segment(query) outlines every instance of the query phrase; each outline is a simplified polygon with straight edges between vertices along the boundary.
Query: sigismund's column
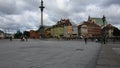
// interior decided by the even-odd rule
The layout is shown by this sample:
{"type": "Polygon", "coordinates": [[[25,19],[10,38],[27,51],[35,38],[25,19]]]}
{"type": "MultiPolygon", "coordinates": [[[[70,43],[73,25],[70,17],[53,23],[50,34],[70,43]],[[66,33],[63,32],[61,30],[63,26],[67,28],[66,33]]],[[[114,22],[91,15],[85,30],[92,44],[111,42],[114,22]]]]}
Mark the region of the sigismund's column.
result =
{"type": "Polygon", "coordinates": [[[41,0],[41,6],[39,6],[39,7],[41,11],[41,27],[43,27],[43,10],[45,7],[43,5],[43,0],[41,0]]]}
{"type": "Polygon", "coordinates": [[[46,37],[45,36],[44,32],[45,33],[44,29],[43,20],[43,10],[45,7],[43,5],[43,0],[41,0],[41,6],[39,6],[39,7],[41,11],[41,25],[39,29],[40,33],[40,37],[42,38],[46,37]]]}

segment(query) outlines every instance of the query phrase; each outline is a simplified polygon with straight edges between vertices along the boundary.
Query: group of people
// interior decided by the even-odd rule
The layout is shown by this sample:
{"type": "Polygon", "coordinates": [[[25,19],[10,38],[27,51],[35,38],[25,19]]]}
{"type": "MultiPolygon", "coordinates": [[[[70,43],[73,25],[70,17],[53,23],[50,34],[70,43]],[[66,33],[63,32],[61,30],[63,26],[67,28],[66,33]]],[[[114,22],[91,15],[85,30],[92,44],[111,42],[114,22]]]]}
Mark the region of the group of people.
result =
{"type": "Polygon", "coordinates": [[[28,41],[28,40],[27,36],[21,36],[21,41],[28,41]]]}
{"type": "MultiPolygon", "coordinates": [[[[21,36],[20,40],[23,41],[28,41],[28,37],[26,36],[21,36]]],[[[11,42],[13,38],[13,37],[11,35],[9,38],[11,42]]]]}

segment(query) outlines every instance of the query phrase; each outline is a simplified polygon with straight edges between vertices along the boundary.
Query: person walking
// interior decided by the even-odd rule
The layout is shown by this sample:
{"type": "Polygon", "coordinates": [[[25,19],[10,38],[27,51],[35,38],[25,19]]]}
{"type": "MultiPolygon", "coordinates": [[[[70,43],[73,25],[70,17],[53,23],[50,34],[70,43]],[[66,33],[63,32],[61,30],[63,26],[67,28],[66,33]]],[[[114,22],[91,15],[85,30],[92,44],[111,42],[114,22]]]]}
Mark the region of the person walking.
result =
{"type": "Polygon", "coordinates": [[[27,42],[28,40],[28,38],[25,34],[25,38],[27,42]]]}
{"type": "Polygon", "coordinates": [[[87,44],[87,37],[84,38],[85,44],[87,44]]]}
{"type": "Polygon", "coordinates": [[[12,36],[10,36],[10,41],[12,41],[12,36]]]}

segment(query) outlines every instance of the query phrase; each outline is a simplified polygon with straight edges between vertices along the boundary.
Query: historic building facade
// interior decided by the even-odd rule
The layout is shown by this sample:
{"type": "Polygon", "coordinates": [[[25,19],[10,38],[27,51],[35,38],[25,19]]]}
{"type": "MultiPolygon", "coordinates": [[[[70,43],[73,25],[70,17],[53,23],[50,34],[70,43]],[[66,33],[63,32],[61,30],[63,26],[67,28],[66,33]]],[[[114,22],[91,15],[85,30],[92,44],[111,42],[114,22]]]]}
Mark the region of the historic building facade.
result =
{"type": "Polygon", "coordinates": [[[6,38],[5,37],[5,36],[4,32],[0,30],[0,39],[6,38]]]}
{"type": "Polygon", "coordinates": [[[102,26],[106,26],[107,24],[107,20],[105,20],[104,24],[102,18],[98,18],[90,17],[89,15],[88,19],[88,22],[93,22],[102,27],[102,26]]]}
{"type": "Polygon", "coordinates": [[[85,21],[80,25],[77,27],[79,28],[78,31],[79,35],[82,36],[95,37],[100,37],[102,34],[102,27],[106,27],[107,26],[107,22],[105,19],[104,23],[102,18],[93,18],[89,16],[87,21],[85,21]]]}
{"type": "Polygon", "coordinates": [[[39,32],[32,30],[30,30],[30,38],[34,39],[39,38],[40,38],[40,36],[39,32]]]}
{"type": "Polygon", "coordinates": [[[113,32],[115,27],[110,24],[109,23],[106,27],[107,32],[107,36],[110,38],[111,37],[113,37],[113,32]]]}
{"type": "Polygon", "coordinates": [[[51,36],[51,32],[50,34],[51,28],[51,27],[47,28],[45,30],[45,36],[46,38],[50,38],[51,36]]]}
{"type": "Polygon", "coordinates": [[[69,19],[61,19],[61,20],[57,22],[57,24],[52,26],[51,31],[51,36],[54,37],[60,38],[61,37],[70,37],[70,36],[72,33],[72,25],[69,19]]]}
{"type": "Polygon", "coordinates": [[[82,36],[93,37],[97,37],[101,36],[101,32],[102,30],[100,26],[93,21],[87,20],[89,21],[85,21],[80,25],[78,26],[79,30],[77,31],[79,31],[79,35],[82,36]]]}
{"type": "Polygon", "coordinates": [[[91,38],[92,37],[98,37],[102,36],[102,32],[103,28],[101,27],[106,27],[107,29],[106,30],[109,37],[112,37],[113,35],[112,36],[113,32],[113,27],[112,26],[107,24],[107,22],[106,20],[103,24],[102,18],[93,18],[89,16],[87,21],[82,22],[81,24],[77,26],[77,25],[74,24],[74,25],[71,23],[69,19],[62,19],[56,23],[56,24],[51,27],[46,29],[45,31],[45,35],[46,37],[61,38],[61,37],[70,38],[75,37],[86,36],[91,38]]]}

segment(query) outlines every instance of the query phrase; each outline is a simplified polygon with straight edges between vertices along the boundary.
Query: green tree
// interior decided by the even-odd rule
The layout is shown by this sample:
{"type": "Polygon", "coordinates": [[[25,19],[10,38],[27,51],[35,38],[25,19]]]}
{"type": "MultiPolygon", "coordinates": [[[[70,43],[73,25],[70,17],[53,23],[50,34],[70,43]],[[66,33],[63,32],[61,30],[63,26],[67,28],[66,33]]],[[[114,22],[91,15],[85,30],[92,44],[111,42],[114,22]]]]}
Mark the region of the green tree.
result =
{"type": "Polygon", "coordinates": [[[17,38],[21,38],[22,34],[22,31],[21,33],[19,29],[15,34],[14,37],[17,38]]]}
{"type": "Polygon", "coordinates": [[[30,37],[30,32],[28,31],[24,31],[23,34],[25,36],[28,38],[30,37]]]}

